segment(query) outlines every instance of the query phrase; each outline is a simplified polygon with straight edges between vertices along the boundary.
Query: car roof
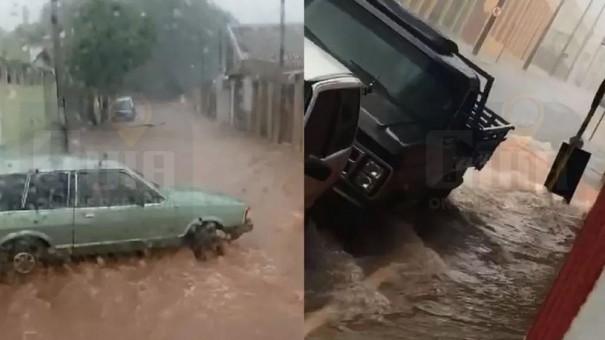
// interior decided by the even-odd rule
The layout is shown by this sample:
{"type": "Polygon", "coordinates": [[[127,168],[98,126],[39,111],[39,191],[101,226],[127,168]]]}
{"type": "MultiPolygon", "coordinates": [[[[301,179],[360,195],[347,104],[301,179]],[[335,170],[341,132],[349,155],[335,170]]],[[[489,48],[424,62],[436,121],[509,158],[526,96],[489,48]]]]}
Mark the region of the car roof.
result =
{"type": "Polygon", "coordinates": [[[5,159],[0,161],[0,175],[24,173],[35,171],[43,172],[62,171],[71,171],[94,170],[102,169],[107,170],[112,169],[127,170],[127,167],[116,161],[91,158],[84,158],[71,156],[55,155],[47,155],[43,156],[38,156],[10,159],[5,159]]]}

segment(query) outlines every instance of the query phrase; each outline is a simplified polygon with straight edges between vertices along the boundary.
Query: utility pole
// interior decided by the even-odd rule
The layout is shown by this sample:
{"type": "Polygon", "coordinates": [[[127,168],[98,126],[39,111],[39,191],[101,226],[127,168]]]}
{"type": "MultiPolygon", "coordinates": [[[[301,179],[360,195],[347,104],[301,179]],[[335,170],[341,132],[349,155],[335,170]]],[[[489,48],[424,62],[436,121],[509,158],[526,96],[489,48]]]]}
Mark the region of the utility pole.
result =
{"type": "Polygon", "coordinates": [[[53,45],[54,63],[56,83],[56,88],[58,104],[58,119],[63,131],[64,143],[64,151],[69,153],[68,121],[65,112],[65,99],[63,91],[63,62],[60,37],[58,2],[60,0],[51,0],[51,21],[53,45]]]}
{"type": "Polygon", "coordinates": [[[494,24],[497,17],[494,12],[495,8],[499,8],[502,9],[505,4],[506,0],[498,0],[497,4],[490,14],[489,18],[480,34],[478,39],[472,51],[473,55],[477,55],[482,47],[484,43],[494,24]]]}
{"type": "Polygon", "coordinates": [[[280,36],[279,59],[279,109],[277,112],[277,119],[273,120],[276,122],[275,130],[274,141],[279,143],[281,140],[281,124],[285,109],[285,78],[284,74],[285,66],[285,0],[280,0],[280,36]]]}
{"type": "Polygon", "coordinates": [[[597,24],[605,9],[605,3],[601,8],[599,12],[588,33],[583,40],[578,52],[571,63],[568,71],[566,75],[565,80],[568,81],[571,75],[573,69],[579,57],[586,46],[588,42],[592,36],[594,32],[594,30],[597,24]]]}
{"type": "Polygon", "coordinates": [[[598,129],[602,121],[605,116],[605,111],[604,111],[601,116],[594,129],[589,139],[589,141],[593,141],[592,140],[598,129]]]}
{"type": "Polygon", "coordinates": [[[551,17],[548,23],[542,32],[539,38],[525,62],[522,68],[525,72],[528,69],[536,55],[538,50],[559,13],[565,3],[566,0],[561,0],[558,5],[551,17]]]}
{"type": "Polygon", "coordinates": [[[559,65],[563,59],[565,52],[571,43],[573,39],[573,38],[577,32],[594,1],[595,0],[590,0],[590,1],[581,17],[580,18],[577,23],[569,37],[563,49],[560,53],[556,60],[555,64],[554,64],[549,73],[551,75],[553,75],[556,71],[559,65]]]}
{"type": "Polygon", "coordinates": [[[588,75],[591,69],[595,62],[601,51],[602,46],[605,45],[605,38],[603,38],[603,39],[599,45],[598,45],[596,50],[591,59],[585,71],[584,79],[582,82],[583,85],[585,85],[588,78],[588,75]]]}
{"type": "Polygon", "coordinates": [[[280,38],[279,61],[279,65],[282,70],[285,64],[285,0],[280,0],[280,38]]]}

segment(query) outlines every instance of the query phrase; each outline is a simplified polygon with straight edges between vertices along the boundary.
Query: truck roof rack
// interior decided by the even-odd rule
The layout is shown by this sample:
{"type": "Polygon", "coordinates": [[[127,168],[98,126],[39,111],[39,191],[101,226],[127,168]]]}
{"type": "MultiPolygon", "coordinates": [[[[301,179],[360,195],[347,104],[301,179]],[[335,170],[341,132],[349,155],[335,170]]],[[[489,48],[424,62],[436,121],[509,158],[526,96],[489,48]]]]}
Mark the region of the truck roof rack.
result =
{"type": "Polygon", "coordinates": [[[409,10],[401,4],[393,0],[365,0],[378,9],[413,35],[438,53],[445,55],[453,55],[458,53],[458,47],[456,43],[448,38],[425,22],[414,13],[409,10]]]}
{"type": "Polygon", "coordinates": [[[439,31],[419,17],[405,6],[394,0],[364,0],[375,7],[432,49],[441,55],[456,56],[475,72],[482,80],[483,85],[478,100],[481,111],[485,106],[486,102],[494,82],[494,78],[484,70],[466,57],[459,53],[458,45],[453,41],[445,36],[439,31]]]}

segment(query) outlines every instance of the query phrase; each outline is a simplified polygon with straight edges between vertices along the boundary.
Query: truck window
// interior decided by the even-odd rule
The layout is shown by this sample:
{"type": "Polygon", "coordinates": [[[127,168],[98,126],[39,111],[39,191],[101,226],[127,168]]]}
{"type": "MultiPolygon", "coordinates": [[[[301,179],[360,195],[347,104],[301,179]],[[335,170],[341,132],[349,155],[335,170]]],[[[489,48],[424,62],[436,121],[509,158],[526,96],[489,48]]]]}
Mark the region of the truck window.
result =
{"type": "Polygon", "coordinates": [[[455,79],[449,70],[442,66],[359,5],[352,1],[330,0],[317,1],[307,0],[305,4],[305,36],[323,48],[351,70],[366,84],[374,82],[380,83],[380,88],[387,92],[382,94],[391,98],[402,110],[427,127],[438,129],[443,128],[455,111],[460,107],[463,96],[457,88],[455,79]],[[336,25],[340,29],[333,29],[336,25]]]}

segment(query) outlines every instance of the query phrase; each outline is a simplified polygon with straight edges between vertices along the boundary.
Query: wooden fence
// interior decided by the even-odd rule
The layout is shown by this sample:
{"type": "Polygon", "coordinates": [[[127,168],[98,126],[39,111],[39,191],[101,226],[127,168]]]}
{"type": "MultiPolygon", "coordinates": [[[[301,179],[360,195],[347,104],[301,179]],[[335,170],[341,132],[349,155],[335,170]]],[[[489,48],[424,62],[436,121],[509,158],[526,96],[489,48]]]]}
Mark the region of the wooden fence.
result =
{"type": "Polygon", "coordinates": [[[241,77],[217,80],[214,84],[195,90],[189,95],[196,111],[240,130],[249,132],[259,137],[277,143],[290,144],[297,148],[302,148],[304,111],[303,104],[303,81],[302,74],[297,74],[289,77],[284,81],[279,81],[257,77],[241,77]],[[281,109],[283,98],[283,109],[281,109]]]}

